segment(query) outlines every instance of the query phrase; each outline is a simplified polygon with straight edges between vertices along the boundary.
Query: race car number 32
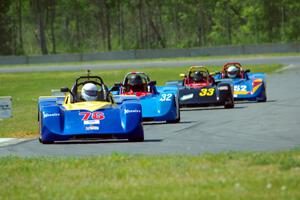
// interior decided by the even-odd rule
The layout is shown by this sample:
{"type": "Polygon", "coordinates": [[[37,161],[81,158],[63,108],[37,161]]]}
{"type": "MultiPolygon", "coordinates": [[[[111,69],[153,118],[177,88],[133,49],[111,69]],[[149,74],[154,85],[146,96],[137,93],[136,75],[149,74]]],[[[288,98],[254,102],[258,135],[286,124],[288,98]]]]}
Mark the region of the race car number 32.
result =
{"type": "Polygon", "coordinates": [[[202,88],[199,94],[199,96],[212,96],[214,93],[215,89],[213,88],[208,88],[210,89],[204,88],[202,88]]]}

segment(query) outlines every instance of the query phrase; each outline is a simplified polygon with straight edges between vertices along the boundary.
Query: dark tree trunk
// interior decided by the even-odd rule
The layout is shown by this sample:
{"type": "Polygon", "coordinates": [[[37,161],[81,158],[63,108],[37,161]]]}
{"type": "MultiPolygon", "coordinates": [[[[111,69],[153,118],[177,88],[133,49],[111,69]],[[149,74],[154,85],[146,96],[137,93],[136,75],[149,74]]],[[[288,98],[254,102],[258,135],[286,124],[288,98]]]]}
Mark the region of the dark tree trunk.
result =
{"type": "Polygon", "coordinates": [[[111,43],[111,31],[110,16],[110,6],[108,2],[106,1],[105,0],[106,16],[106,29],[107,33],[106,31],[107,41],[107,47],[108,51],[111,51],[112,50],[111,43]]]}
{"type": "Polygon", "coordinates": [[[56,4],[55,0],[51,0],[51,33],[52,49],[52,53],[55,54],[56,52],[56,40],[54,30],[55,17],[56,11],[55,13],[56,9],[56,4]]]}
{"type": "Polygon", "coordinates": [[[22,0],[18,0],[17,5],[18,18],[19,34],[18,32],[19,36],[19,46],[17,54],[24,54],[23,45],[23,37],[22,24],[23,26],[22,19],[22,0]]]}
{"type": "Polygon", "coordinates": [[[226,16],[226,20],[227,34],[227,43],[228,45],[232,44],[231,27],[231,21],[230,16],[231,18],[229,6],[228,4],[229,4],[228,0],[225,3],[226,16]]]}
{"type": "Polygon", "coordinates": [[[124,49],[124,21],[123,16],[122,1],[120,0],[118,2],[118,26],[119,42],[119,46],[122,48],[120,49],[124,49]]]}
{"type": "Polygon", "coordinates": [[[165,41],[156,25],[155,24],[152,18],[151,6],[149,2],[150,1],[146,1],[146,4],[148,8],[148,17],[149,25],[153,31],[155,35],[156,39],[159,43],[162,48],[166,48],[166,46],[165,41]]]}
{"type": "Polygon", "coordinates": [[[43,2],[40,2],[43,0],[32,0],[32,6],[33,8],[31,12],[34,12],[31,14],[35,17],[37,26],[38,28],[38,38],[41,50],[41,51],[43,55],[48,54],[48,51],[46,41],[45,27],[44,16],[45,9],[43,6],[43,2]]]}
{"type": "Polygon", "coordinates": [[[143,7],[143,1],[141,0],[139,0],[138,7],[139,24],[139,48],[145,48],[144,41],[143,26],[143,9],[142,11],[143,7]]]}

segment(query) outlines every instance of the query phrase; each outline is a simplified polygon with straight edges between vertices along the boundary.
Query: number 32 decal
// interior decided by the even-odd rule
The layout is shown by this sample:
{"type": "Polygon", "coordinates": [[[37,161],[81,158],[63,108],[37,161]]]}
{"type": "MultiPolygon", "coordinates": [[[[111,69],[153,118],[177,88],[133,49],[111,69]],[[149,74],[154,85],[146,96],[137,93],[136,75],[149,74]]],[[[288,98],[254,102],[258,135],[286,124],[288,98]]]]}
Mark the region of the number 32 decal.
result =
{"type": "Polygon", "coordinates": [[[213,88],[208,88],[210,89],[204,88],[202,88],[199,94],[199,96],[212,96],[214,93],[215,89],[213,88]]]}
{"type": "Polygon", "coordinates": [[[162,94],[162,97],[161,95],[160,101],[171,101],[172,94],[162,94]]]}
{"type": "Polygon", "coordinates": [[[235,85],[234,87],[234,91],[247,91],[247,86],[245,85],[235,85]]]}

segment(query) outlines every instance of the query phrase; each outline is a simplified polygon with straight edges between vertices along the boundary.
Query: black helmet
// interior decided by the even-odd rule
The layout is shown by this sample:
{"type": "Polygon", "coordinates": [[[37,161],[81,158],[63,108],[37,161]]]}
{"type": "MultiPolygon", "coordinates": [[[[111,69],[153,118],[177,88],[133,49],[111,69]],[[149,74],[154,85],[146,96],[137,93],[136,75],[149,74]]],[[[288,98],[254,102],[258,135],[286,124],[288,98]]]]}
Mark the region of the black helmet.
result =
{"type": "Polygon", "coordinates": [[[203,81],[204,77],[201,71],[195,71],[194,74],[193,79],[195,82],[199,82],[203,81]]]}
{"type": "Polygon", "coordinates": [[[133,75],[129,77],[129,79],[128,84],[134,86],[135,85],[139,85],[143,84],[143,81],[140,75],[136,74],[133,74],[133,75]]]}
{"type": "Polygon", "coordinates": [[[131,87],[131,89],[135,92],[139,92],[144,90],[142,77],[138,74],[135,74],[131,75],[128,79],[128,83],[131,87]]]}

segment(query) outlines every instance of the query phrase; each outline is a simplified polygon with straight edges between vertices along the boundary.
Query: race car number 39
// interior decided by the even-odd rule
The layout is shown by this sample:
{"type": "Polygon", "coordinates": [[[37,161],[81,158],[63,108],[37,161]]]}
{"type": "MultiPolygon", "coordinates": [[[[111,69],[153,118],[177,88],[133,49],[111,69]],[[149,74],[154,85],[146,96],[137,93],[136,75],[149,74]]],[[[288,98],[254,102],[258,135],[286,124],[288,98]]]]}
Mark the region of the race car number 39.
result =
{"type": "Polygon", "coordinates": [[[199,96],[213,96],[215,89],[213,88],[208,88],[210,89],[204,88],[202,88],[199,94],[199,96]]]}

